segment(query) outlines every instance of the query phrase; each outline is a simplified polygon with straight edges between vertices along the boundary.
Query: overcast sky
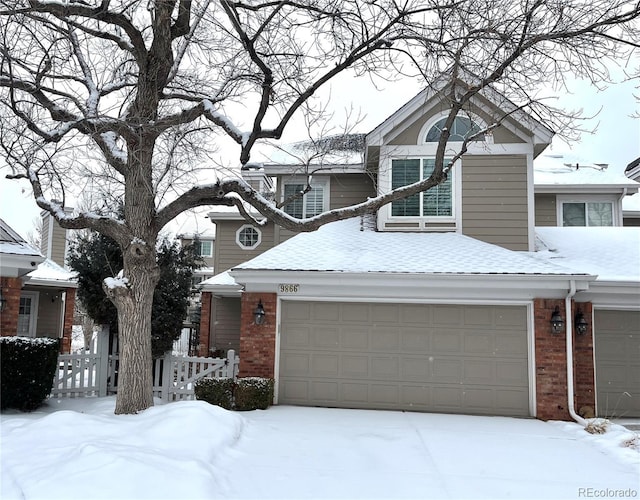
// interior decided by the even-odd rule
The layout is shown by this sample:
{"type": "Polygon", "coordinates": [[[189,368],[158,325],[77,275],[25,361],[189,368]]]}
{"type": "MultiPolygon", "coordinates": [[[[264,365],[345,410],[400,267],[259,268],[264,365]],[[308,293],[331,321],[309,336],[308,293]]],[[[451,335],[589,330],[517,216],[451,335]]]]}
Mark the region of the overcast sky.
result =
{"type": "MultiPolygon", "coordinates": [[[[634,96],[640,94],[640,90],[634,88],[633,82],[622,83],[600,91],[583,82],[576,82],[570,89],[571,93],[558,96],[559,104],[566,109],[583,109],[585,116],[599,115],[585,125],[589,128],[598,128],[593,135],[583,134],[581,141],[570,145],[555,139],[551,147],[546,150],[544,154],[561,154],[570,155],[572,159],[590,163],[608,163],[611,170],[622,171],[628,163],[640,156],[640,119],[630,116],[640,113],[639,105],[634,96]]],[[[345,117],[345,109],[351,102],[365,117],[356,131],[369,132],[418,92],[418,85],[388,83],[377,93],[362,82],[362,86],[352,84],[343,87],[340,83],[331,89],[332,101],[336,110],[335,120],[345,117]]],[[[33,230],[33,221],[39,217],[40,210],[33,200],[30,188],[26,181],[9,181],[5,179],[6,169],[0,169],[0,216],[23,237],[33,230]]],[[[300,140],[306,137],[296,136],[295,132],[287,135],[287,140],[300,140]]],[[[236,161],[234,156],[229,161],[236,161]]]]}

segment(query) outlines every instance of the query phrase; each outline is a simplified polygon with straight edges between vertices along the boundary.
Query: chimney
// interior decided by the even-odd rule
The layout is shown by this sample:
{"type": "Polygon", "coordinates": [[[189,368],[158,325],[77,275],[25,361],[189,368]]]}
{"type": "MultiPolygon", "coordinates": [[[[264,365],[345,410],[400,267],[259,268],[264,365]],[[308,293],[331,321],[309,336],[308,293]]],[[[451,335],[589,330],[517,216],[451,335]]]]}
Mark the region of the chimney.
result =
{"type": "MultiPolygon", "coordinates": [[[[69,240],[67,236],[67,230],[62,228],[51,214],[46,211],[41,212],[42,224],[42,229],[40,251],[46,258],[50,259],[64,268],[69,244],[69,240]]],[[[70,214],[73,212],[73,208],[64,208],[65,213],[70,214]]]]}

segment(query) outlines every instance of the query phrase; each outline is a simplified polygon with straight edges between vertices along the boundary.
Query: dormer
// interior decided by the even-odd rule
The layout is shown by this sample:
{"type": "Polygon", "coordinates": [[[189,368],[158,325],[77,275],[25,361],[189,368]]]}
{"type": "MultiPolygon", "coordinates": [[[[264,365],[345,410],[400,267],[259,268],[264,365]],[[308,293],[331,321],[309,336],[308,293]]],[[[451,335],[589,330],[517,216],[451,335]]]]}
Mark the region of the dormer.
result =
{"type": "MultiPolygon", "coordinates": [[[[471,100],[469,108],[457,115],[447,147],[447,156],[452,157],[461,150],[462,140],[491,127],[490,133],[481,134],[468,144],[468,150],[455,164],[446,182],[425,192],[383,207],[378,211],[378,231],[453,231],[514,250],[533,250],[535,240],[533,218],[533,159],[549,145],[554,132],[520,110],[503,96],[490,89],[486,89],[471,100]]],[[[434,86],[424,90],[375,129],[367,137],[367,167],[378,172],[378,192],[383,194],[402,186],[428,178],[433,168],[437,144],[449,106],[441,87],[434,86]]]]}
{"type": "Polygon", "coordinates": [[[584,227],[599,226],[623,226],[623,199],[638,192],[639,184],[607,164],[588,162],[570,155],[542,155],[536,160],[534,171],[535,193],[535,226],[580,226],[584,227]]]}

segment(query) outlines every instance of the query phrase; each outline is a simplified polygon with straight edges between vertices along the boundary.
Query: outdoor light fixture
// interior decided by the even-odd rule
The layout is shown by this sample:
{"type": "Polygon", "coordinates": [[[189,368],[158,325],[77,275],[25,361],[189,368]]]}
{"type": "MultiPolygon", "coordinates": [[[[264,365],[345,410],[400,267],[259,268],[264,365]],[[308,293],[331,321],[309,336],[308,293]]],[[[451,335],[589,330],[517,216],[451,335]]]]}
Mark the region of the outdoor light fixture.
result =
{"type": "Polygon", "coordinates": [[[0,311],[4,311],[7,303],[7,300],[2,295],[0,291],[0,311]]]}
{"type": "Polygon", "coordinates": [[[256,325],[262,325],[264,322],[265,316],[266,314],[262,303],[261,300],[260,300],[255,310],[254,311],[254,320],[256,325]]]}
{"type": "Polygon", "coordinates": [[[581,310],[579,309],[576,314],[575,319],[575,328],[577,333],[581,335],[585,334],[586,333],[588,328],[588,324],[581,310]]]}
{"type": "Polygon", "coordinates": [[[564,328],[565,322],[560,313],[559,307],[557,305],[551,317],[550,321],[552,329],[552,333],[557,334],[562,332],[564,328]]]}

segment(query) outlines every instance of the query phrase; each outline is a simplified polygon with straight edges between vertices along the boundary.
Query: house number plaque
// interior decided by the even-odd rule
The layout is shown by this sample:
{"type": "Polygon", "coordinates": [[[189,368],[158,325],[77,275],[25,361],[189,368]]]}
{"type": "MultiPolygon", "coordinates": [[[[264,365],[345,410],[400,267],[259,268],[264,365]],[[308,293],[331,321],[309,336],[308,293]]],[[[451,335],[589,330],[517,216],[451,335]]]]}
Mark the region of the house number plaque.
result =
{"type": "Polygon", "coordinates": [[[279,287],[279,292],[283,294],[287,294],[298,293],[299,289],[299,284],[280,284],[279,287]]]}

